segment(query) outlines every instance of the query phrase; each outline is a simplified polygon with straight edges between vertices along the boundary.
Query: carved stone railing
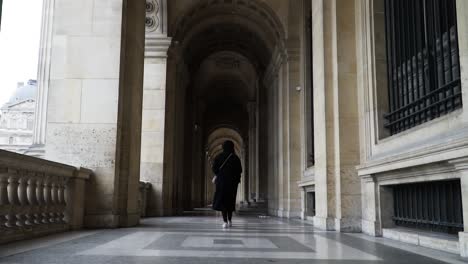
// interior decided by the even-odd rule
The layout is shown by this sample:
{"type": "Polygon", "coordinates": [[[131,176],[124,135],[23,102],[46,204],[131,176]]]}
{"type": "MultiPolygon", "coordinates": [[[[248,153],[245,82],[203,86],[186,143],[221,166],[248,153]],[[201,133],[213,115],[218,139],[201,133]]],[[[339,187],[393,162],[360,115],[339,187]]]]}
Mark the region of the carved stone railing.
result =
{"type": "Polygon", "coordinates": [[[140,182],[139,189],[139,198],[140,216],[142,217],[146,217],[147,213],[148,196],[149,190],[150,192],[151,183],[147,182],[140,182]]]}
{"type": "Polygon", "coordinates": [[[60,232],[82,228],[84,210],[85,185],[91,174],[91,170],[66,165],[6,151],[0,149],[0,243],[3,243],[60,232]]]}

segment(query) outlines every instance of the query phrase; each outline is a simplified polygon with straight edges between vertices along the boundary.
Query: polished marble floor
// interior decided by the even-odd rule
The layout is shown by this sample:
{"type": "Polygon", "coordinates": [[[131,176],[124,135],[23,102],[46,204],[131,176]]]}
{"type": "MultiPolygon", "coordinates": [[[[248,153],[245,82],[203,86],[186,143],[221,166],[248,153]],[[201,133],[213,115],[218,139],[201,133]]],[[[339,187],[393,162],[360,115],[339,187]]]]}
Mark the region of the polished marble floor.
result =
{"type": "Polygon", "coordinates": [[[140,227],[124,229],[87,231],[62,234],[14,244],[0,246],[0,263],[20,264],[51,264],[55,263],[66,264],[84,263],[88,264],[115,263],[166,263],[170,264],[189,263],[205,264],[218,263],[248,264],[253,263],[285,263],[289,264],[312,263],[412,263],[468,263],[458,256],[394,242],[380,238],[374,238],[360,234],[344,234],[314,230],[312,226],[302,222],[271,218],[235,217],[233,228],[223,230],[220,218],[215,216],[186,216],[184,217],[145,219],[140,227]]]}

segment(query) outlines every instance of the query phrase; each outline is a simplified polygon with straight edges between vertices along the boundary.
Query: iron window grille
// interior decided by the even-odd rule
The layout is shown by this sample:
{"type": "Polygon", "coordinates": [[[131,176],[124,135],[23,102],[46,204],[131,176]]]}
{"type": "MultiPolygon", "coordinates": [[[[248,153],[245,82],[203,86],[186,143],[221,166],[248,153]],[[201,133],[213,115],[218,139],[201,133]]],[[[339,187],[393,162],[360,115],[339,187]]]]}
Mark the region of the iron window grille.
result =
{"type": "Polygon", "coordinates": [[[455,0],[385,0],[387,63],[389,102],[389,112],[385,117],[387,121],[386,126],[393,135],[451,112],[462,107],[462,103],[457,25],[455,0]]]}
{"type": "Polygon", "coordinates": [[[397,185],[393,187],[394,213],[393,220],[395,225],[413,228],[424,229],[432,231],[456,234],[463,230],[463,220],[462,201],[460,180],[451,180],[449,181],[440,181],[397,185]]]}

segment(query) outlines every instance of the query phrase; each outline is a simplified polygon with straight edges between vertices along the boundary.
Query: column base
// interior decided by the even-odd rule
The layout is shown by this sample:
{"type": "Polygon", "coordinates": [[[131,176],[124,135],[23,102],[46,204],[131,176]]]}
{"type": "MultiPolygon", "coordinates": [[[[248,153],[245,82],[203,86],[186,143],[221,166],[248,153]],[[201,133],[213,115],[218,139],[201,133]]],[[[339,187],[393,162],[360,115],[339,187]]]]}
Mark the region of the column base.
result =
{"type": "Polygon", "coordinates": [[[277,209],[279,210],[269,210],[269,214],[272,215],[282,218],[301,218],[301,211],[293,211],[281,209],[277,209]]]}
{"type": "Polygon", "coordinates": [[[382,229],[380,223],[379,223],[375,221],[371,221],[365,220],[363,219],[361,222],[362,232],[365,234],[373,236],[382,236],[382,229]]]}
{"type": "Polygon", "coordinates": [[[336,230],[335,225],[335,219],[329,217],[327,218],[316,216],[314,218],[314,227],[318,228],[318,229],[330,231],[334,231],[336,230]]]}
{"type": "Polygon", "coordinates": [[[459,232],[459,239],[460,255],[465,258],[468,258],[468,232],[459,232]]]}
{"type": "Polygon", "coordinates": [[[335,219],[335,225],[336,231],[348,233],[358,233],[362,232],[361,223],[361,219],[351,218],[343,218],[339,219],[335,219]]]}
{"type": "Polygon", "coordinates": [[[84,220],[84,227],[89,228],[117,228],[118,226],[118,216],[111,214],[96,214],[94,215],[85,215],[84,220]]]}

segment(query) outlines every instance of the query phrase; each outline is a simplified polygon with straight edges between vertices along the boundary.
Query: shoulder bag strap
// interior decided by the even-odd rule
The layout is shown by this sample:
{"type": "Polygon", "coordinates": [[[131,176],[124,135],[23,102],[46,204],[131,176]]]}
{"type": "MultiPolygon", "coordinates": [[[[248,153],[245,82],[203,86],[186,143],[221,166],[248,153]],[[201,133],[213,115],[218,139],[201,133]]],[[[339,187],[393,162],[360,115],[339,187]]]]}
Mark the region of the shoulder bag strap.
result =
{"type": "Polygon", "coordinates": [[[220,167],[219,170],[221,170],[232,155],[232,152],[226,159],[220,167]]]}

